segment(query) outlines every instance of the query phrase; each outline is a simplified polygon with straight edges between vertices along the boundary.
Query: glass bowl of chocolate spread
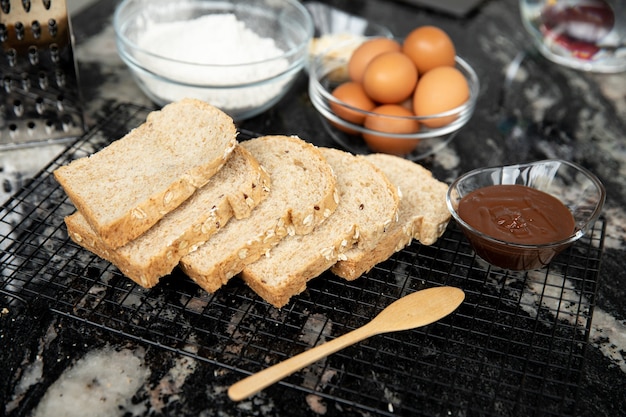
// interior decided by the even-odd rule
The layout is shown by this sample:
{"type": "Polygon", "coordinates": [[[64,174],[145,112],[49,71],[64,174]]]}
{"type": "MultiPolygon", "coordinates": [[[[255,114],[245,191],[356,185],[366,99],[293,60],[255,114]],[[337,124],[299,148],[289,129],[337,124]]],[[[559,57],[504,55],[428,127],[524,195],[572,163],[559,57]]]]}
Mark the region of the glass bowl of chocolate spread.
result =
{"type": "Polygon", "coordinates": [[[551,159],[528,163],[476,169],[462,175],[450,185],[447,195],[447,204],[452,216],[469,241],[478,256],[494,266],[512,270],[530,270],[543,268],[557,255],[586,233],[600,214],[606,198],[605,188],[594,174],[577,164],[568,161],[551,159]]]}

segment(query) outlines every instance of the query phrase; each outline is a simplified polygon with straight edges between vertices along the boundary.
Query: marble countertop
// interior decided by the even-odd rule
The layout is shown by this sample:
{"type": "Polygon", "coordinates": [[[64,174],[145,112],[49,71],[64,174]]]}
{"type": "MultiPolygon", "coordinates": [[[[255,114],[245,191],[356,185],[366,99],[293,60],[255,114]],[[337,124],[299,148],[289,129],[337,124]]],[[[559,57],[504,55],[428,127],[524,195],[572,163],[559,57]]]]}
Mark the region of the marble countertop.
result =
{"type": "MultiPolygon", "coordinates": [[[[463,172],[477,167],[558,157],[580,163],[599,176],[607,189],[601,266],[594,298],[593,320],[589,330],[582,376],[573,384],[578,387],[573,416],[624,416],[626,395],[626,182],[626,74],[588,74],[552,64],[535,53],[519,19],[515,0],[485,1],[465,17],[452,16],[401,2],[380,0],[364,2],[333,0],[326,3],[387,26],[400,37],[416,26],[433,23],[445,29],[455,41],[458,53],[474,67],[481,81],[481,90],[475,115],[447,148],[421,162],[441,180],[449,182],[463,172]]],[[[156,416],[163,415],[190,416],[375,415],[377,411],[367,410],[307,394],[284,385],[276,385],[243,402],[231,403],[226,394],[227,387],[243,375],[232,370],[200,359],[194,346],[173,349],[106,329],[51,311],[45,299],[12,297],[0,292],[0,412],[8,416],[156,416]]],[[[72,18],[77,60],[87,126],[94,126],[115,112],[120,103],[153,106],[138,89],[117,54],[111,20],[115,2],[100,2],[84,9],[72,18]]],[[[297,135],[321,146],[333,146],[333,142],[324,134],[307,94],[307,78],[301,74],[289,95],[266,113],[239,124],[240,128],[255,132],[297,135]]],[[[3,183],[0,198],[3,202],[65,148],[63,144],[0,152],[3,183]]],[[[481,409],[452,399],[440,409],[447,409],[446,415],[481,415],[481,409]]],[[[403,414],[401,404],[390,394],[385,415],[403,414]]],[[[501,415],[529,415],[518,408],[501,415]]],[[[546,290],[527,287],[529,296],[546,290]]]]}

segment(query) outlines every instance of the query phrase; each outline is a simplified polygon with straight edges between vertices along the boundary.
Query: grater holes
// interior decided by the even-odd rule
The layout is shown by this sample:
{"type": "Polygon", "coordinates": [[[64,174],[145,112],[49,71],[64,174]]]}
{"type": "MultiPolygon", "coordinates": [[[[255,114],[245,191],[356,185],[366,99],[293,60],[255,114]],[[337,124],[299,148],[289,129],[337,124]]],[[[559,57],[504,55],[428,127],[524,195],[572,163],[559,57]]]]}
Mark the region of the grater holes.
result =
{"type": "Polygon", "coordinates": [[[59,94],[56,99],[56,103],[57,109],[59,112],[63,112],[65,107],[65,98],[63,94],[59,94]]]}
{"type": "Polygon", "coordinates": [[[56,43],[52,43],[49,48],[51,61],[56,64],[59,63],[60,59],[60,51],[59,47],[56,43]]]}
{"type": "Polygon", "coordinates": [[[23,116],[24,112],[24,106],[21,100],[17,99],[13,101],[13,113],[18,117],[19,117],[23,116]]]}
{"type": "Polygon", "coordinates": [[[13,67],[16,65],[17,61],[17,51],[13,48],[9,48],[6,52],[7,64],[8,62],[9,67],[13,67]]]}
{"type": "Polygon", "coordinates": [[[30,78],[28,73],[25,72],[21,74],[21,81],[22,89],[27,92],[30,90],[31,84],[30,78]]]}
{"type": "Polygon", "coordinates": [[[55,128],[55,121],[51,119],[47,119],[45,123],[45,130],[47,134],[50,134],[55,128]]]}
{"type": "Polygon", "coordinates": [[[31,45],[28,49],[28,58],[31,65],[36,66],[39,64],[39,53],[38,49],[35,45],[31,45]]]}
{"type": "Polygon", "coordinates": [[[61,125],[63,132],[67,132],[72,128],[74,124],[71,116],[67,114],[65,114],[61,116],[61,125]]]}
{"type": "Polygon", "coordinates": [[[13,137],[15,136],[18,131],[18,127],[17,124],[13,123],[10,123],[8,127],[10,136],[13,137]]]}
{"type": "Polygon", "coordinates": [[[38,80],[39,88],[42,90],[47,90],[49,86],[49,81],[48,77],[46,73],[42,71],[41,71],[39,72],[38,73],[38,80]]]}
{"type": "Polygon", "coordinates": [[[55,77],[56,85],[61,88],[65,87],[66,83],[66,79],[65,74],[61,69],[56,69],[55,72],[55,77]]]}
{"type": "Polygon", "coordinates": [[[25,28],[23,23],[21,22],[16,22],[14,26],[16,40],[20,41],[24,40],[25,36],[25,28]]]}
{"type": "Polygon", "coordinates": [[[33,36],[34,39],[40,39],[41,35],[41,25],[38,20],[34,20],[31,24],[31,29],[33,36]]]}
{"type": "Polygon", "coordinates": [[[4,76],[3,80],[2,81],[2,86],[4,90],[7,94],[11,93],[13,89],[13,81],[11,77],[9,76],[4,76]]]}
{"type": "Polygon", "coordinates": [[[71,29],[66,15],[57,14],[57,3],[62,6],[66,3],[58,0],[53,5],[52,1],[38,0],[0,0],[0,7],[3,11],[0,21],[0,110],[0,149],[18,147],[41,142],[64,141],[75,135],[83,133],[81,108],[71,42],[71,29]],[[70,117],[62,123],[60,117],[68,112],[70,117]],[[9,12],[6,17],[10,20],[5,22],[5,12],[9,12]],[[14,123],[13,128],[9,129],[9,123],[14,123]],[[14,102],[18,98],[22,102],[14,102]]]}
{"type": "Polygon", "coordinates": [[[56,36],[58,32],[58,27],[57,23],[55,19],[49,19],[48,24],[48,29],[49,33],[52,38],[56,37],[56,36]]]}
{"type": "Polygon", "coordinates": [[[45,109],[45,104],[43,98],[39,97],[37,97],[35,101],[35,109],[38,114],[41,115],[44,113],[45,109]]]}

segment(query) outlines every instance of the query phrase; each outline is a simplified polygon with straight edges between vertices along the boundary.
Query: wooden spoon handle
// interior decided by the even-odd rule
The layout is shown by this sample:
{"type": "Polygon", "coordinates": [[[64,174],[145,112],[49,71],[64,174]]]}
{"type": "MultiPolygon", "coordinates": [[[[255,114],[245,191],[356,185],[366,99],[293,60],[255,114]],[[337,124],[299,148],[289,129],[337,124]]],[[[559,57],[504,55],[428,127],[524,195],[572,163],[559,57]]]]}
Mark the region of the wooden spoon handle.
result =
{"type": "Polygon", "coordinates": [[[366,325],[301,353],[286,360],[247,377],[239,381],[231,386],[227,392],[232,401],[239,401],[244,399],[320,359],[338,351],[353,344],[379,333],[366,325]]]}

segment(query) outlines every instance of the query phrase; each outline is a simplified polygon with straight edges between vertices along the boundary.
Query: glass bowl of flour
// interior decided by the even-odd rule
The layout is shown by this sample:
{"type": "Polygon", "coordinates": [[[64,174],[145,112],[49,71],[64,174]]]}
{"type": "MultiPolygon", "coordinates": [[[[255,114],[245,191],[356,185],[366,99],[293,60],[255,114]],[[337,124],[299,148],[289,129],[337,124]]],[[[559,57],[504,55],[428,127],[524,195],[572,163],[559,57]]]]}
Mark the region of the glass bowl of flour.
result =
{"type": "Polygon", "coordinates": [[[161,106],[188,97],[201,99],[221,109],[238,122],[262,113],[278,102],[286,93],[307,60],[309,43],[313,37],[314,27],[310,13],[296,0],[230,0],[226,1],[188,0],[124,0],[115,8],[114,23],[118,52],[141,89],[152,101],[161,106]]]}

